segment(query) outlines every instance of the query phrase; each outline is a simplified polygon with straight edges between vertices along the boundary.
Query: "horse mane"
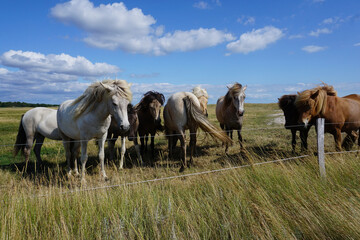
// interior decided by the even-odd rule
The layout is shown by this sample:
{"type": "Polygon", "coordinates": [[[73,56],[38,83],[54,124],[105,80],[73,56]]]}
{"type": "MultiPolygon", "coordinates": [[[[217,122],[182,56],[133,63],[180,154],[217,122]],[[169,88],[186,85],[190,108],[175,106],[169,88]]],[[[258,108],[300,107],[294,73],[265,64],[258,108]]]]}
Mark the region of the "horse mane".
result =
{"type": "Polygon", "coordinates": [[[130,103],[132,99],[132,93],[130,89],[130,85],[124,80],[104,80],[101,82],[96,82],[92,84],[86,89],[82,95],[73,101],[72,106],[76,105],[76,104],[80,103],[76,108],[74,118],[76,119],[86,112],[93,110],[96,105],[103,100],[103,98],[112,96],[113,95],[118,94],[122,97],[127,99],[130,103]],[[101,83],[115,88],[117,91],[109,91],[101,85],[101,83]]]}
{"type": "Polygon", "coordinates": [[[290,105],[288,104],[294,104],[296,99],[297,95],[293,94],[289,95],[283,95],[280,99],[279,97],[278,105],[280,108],[284,110],[285,109],[290,105]]]}
{"type": "Polygon", "coordinates": [[[327,105],[327,97],[330,96],[337,96],[337,93],[333,86],[323,83],[323,86],[319,86],[312,89],[303,91],[304,92],[299,93],[296,99],[295,104],[297,108],[310,108],[313,114],[313,115],[324,114],[325,114],[325,110],[327,105]]]}
{"type": "Polygon", "coordinates": [[[206,90],[206,89],[201,88],[200,86],[197,86],[192,89],[192,93],[198,98],[201,98],[199,97],[203,96],[207,99],[209,98],[208,94],[206,90]]]}
{"type": "Polygon", "coordinates": [[[228,91],[224,98],[224,104],[225,106],[229,106],[232,102],[232,97],[237,95],[241,92],[242,86],[241,84],[236,82],[228,91]]]}
{"type": "Polygon", "coordinates": [[[142,109],[147,108],[150,103],[154,100],[157,100],[162,106],[165,102],[165,98],[164,95],[158,92],[154,91],[149,91],[145,93],[143,97],[140,101],[135,107],[138,110],[142,109]]]}

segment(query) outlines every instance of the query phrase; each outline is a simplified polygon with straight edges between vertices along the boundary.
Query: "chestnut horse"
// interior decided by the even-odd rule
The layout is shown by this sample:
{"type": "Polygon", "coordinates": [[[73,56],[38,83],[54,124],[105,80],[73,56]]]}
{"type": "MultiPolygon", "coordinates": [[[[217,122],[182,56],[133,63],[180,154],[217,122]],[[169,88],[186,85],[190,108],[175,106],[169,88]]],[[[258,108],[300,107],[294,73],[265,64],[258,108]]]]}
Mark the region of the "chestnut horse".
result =
{"type": "Polygon", "coordinates": [[[130,126],[129,130],[125,132],[121,131],[120,130],[113,116],[111,119],[111,123],[109,128],[107,137],[108,137],[109,159],[109,160],[113,160],[114,159],[115,151],[115,143],[119,136],[120,138],[121,136],[121,155],[120,159],[119,168],[122,169],[123,167],[124,160],[124,156],[126,149],[125,140],[128,136],[128,140],[134,142],[134,146],[136,151],[139,162],[142,166],[142,159],[137,139],[137,132],[139,124],[137,113],[135,109],[132,105],[133,104],[129,104],[128,107],[128,118],[130,125],[130,126]]]}
{"type": "Polygon", "coordinates": [[[341,132],[346,132],[348,135],[356,137],[357,133],[356,133],[360,128],[360,101],[353,99],[360,99],[360,95],[349,95],[345,97],[338,97],[336,92],[332,86],[324,84],[323,88],[321,86],[301,92],[297,97],[295,104],[300,114],[299,118],[299,122],[304,124],[305,128],[313,118],[325,118],[325,132],[333,135],[335,140],[336,150],[340,151],[342,149],[341,142],[342,139],[341,132]]]}
{"type": "Polygon", "coordinates": [[[135,107],[138,115],[139,121],[138,133],[140,138],[141,146],[141,154],[142,156],[147,149],[148,135],[151,135],[151,150],[152,158],[154,158],[154,139],[155,135],[158,130],[162,131],[163,127],[161,124],[161,120],[160,116],[161,112],[161,106],[165,103],[165,99],[164,95],[155,91],[149,91],[145,94],[141,100],[135,107]]]}
{"type": "Polygon", "coordinates": [[[196,146],[196,134],[198,127],[213,137],[218,139],[226,144],[230,144],[232,141],[228,136],[219,129],[212,125],[203,112],[198,99],[195,95],[189,92],[179,92],[172,95],[168,100],[167,104],[165,105],[163,115],[164,115],[165,131],[168,139],[169,157],[171,158],[173,149],[174,137],[180,139],[183,154],[180,172],[181,172],[192,163],[194,151],[196,146]],[[186,155],[186,147],[185,130],[190,129],[190,160],[187,164],[186,155]]]}
{"type": "Polygon", "coordinates": [[[278,103],[279,107],[283,110],[285,119],[285,128],[291,130],[292,136],[292,141],[291,141],[293,152],[295,152],[296,144],[296,132],[299,131],[300,133],[301,145],[301,149],[303,150],[307,150],[308,148],[307,140],[309,131],[311,126],[315,123],[312,120],[308,126],[304,128],[303,125],[299,125],[298,120],[300,116],[298,111],[295,105],[295,102],[297,95],[293,94],[294,95],[284,95],[280,98],[278,99],[278,103]]]}
{"type": "MultiPolygon", "coordinates": [[[[216,116],[219,122],[222,129],[226,131],[227,135],[231,135],[230,136],[232,140],[232,131],[237,129],[240,147],[242,147],[242,141],[241,131],[243,120],[243,115],[245,111],[244,108],[244,101],[246,96],[245,93],[247,86],[243,87],[240,83],[235,83],[230,89],[228,86],[228,91],[226,95],[219,98],[216,105],[216,116]]],[[[228,146],[227,144],[226,147],[225,152],[227,152],[228,146]]]]}

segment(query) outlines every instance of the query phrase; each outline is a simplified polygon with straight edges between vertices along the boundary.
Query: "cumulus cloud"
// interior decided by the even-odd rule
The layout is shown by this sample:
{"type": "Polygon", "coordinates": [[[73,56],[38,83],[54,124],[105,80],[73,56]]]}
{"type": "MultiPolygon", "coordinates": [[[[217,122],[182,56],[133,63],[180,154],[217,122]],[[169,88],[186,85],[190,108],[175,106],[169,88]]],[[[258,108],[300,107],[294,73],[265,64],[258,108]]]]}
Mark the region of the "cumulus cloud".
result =
{"type": "Polygon", "coordinates": [[[304,38],[304,36],[300,34],[295,34],[297,35],[291,35],[290,34],[289,39],[299,39],[304,38]]]}
{"type": "Polygon", "coordinates": [[[269,44],[274,43],[283,37],[284,33],[279,29],[272,26],[266,26],[266,27],[242,34],[238,40],[227,44],[227,50],[231,53],[242,53],[246,54],[250,52],[266,48],[269,44]]]}
{"type": "Polygon", "coordinates": [[[332,33],[332,30],[331,30],[327,28],[321,28],[323,29],[318,29],[315,31],[311,31],[309,34],[310,36],[319,37],[320,34],[328,34],[332,33]]]}
{"type": "Polygon", "coordinates": [[[115,75],[121,70],[116,66],[105,63],[93,63],[81,56],[73,57],[66,54],[53,54],[45,55],[40,53],[17,50],[19,51],[11,50],[4,53],[0,56],[0,64],[10,68],[8,69],[0,67],[0,101],[23,101],[32,102],[55,103],[60,103],[67,99],[79,96],[90,82],[106,77],[115,75]],[[16,70],[8,70],[14,68],[16,70]]]}
{"type": "Polygon", "coordinates": [[[156,20],[150,15],[145,15],[140,8],[127,9],[124,3],[102,4],[96,6],[88,0],[72,0],[68,2],[59,4],[51,9],[51,16],[66,24],[74,25],[88,34],[83,40],[88,44],[95,47],[113,50],[120,49],[126,52],[134,53],[158,55],[162,55],[177,51],[191,51],[215,46],[224,42],[233,40],[234,38],[231,34],[212,28],[211,29],[203,28],[195,29],[184,31],[179,30],[172,33],[164,33],[164,25],[156,26],[156,20]]]}
{"type": "Polygon", "coordinates": [[[52,54],[46,55],[39,53],[27,51],[24,52],[20,50],[16,51],[15,50],[11,50],[4,53],[0,56],[0,63],[5,66],[10,67],[17,68],[25,71],[32,72],[46,73],[71,75],[80,76],[101,76],[107,74],[113,74],[120,71],[118,67],[104,63],[96,63],[94,64],[85,58],[81,56],[73,57],[69,55],[63,53],[58,55],[52,54]]]}
{"type": "Polygon", "coordinates": [[[307,52],[309,53],[313,53],[325,50],[326,48],[327,47],[313,45],[310,45],[303,47],[302,50],[307,52]]]}

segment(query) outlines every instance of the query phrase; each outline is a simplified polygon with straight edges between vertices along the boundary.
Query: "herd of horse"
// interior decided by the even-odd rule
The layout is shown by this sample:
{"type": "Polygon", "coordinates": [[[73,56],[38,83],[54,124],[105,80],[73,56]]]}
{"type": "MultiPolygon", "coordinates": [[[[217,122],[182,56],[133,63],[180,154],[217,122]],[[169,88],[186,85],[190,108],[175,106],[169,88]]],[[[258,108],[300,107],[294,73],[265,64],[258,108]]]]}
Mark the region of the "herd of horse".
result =
{"type": "MultiPolygon", "coordinates": [[[[232,130],[237,130],[240,148],[243,148],[241,132],[243,122],[245,95],[246,87],[236,82],[232,87],[228,87],[227,93],[218,99],[216,106],[216,117],[220,124],[220,129],[213,125],[208,119],[207,105],[208,97],[206,90],[196,86],[192,92],[178,92],[169,97],[166,105],[164,95],[155,91],[146,92],[139,103],[134,106],[131,104],[132,98],[131,85],[124,80],[105,80],[90,85],[81,96],[74,100],[69,100],[62,103],[57,110],[40,107],[29,110],[22,116],[14,149],[14,155],[21,151],[28,162],[33,143],[36,142],[34,149],[38,164],[42,163],[40,152],[45,138],[63,141],[68,168],[68,175],[80,175],[78,170],[76,161],[80,153],[81,173],[82,181],[85,181],[85,168],[88,157],[87,152],[88,141],[95,138],[99,149],[99,156],[102,178],[107,179],[104,166],[105,153],[104,149],[105,141],[108,140],[109,160],[114,159],[114,148],[116,140],[120,137],[122,142],[119,168],[123,168],[126,137],[133,142],[140,163],[142,164],[149,137],[151,141],[150,145],[152,159],[154,159],[154,140],[156,132],[164,130],[167,137],[169,154],[170,159],[179,139],[182,151],[180,171],[184,171],[192,163],[196,145],[196,133],[199,128],[224,144],[226,153],[233,140],[232,130]],[[187,142],[184,134],[186,130],[190,131],[190,158],[187,162],[186,150],[187,142]],[[164,127],[161,123],[161,109],[164,104],[163,115],[164,127]],[[140,148],[138,143],[140,137],[140,148]]],[[[300,131],[300,136],[302,149],[307,149],[307,138],[310,127],[315,124],[315,120],[320,117],[326,120],[325,132],[333,134],[337,150],[341,150],[341,132],[348,133],[342,146],[349,149],[358,138],[358,132],[360,128],[360,95],[354,94],[343,97],[338,97],[336,92],[332,86],[324,85],[293,95],[285,95],[279,98],[279,107],[283,110],[285,118],[285,128],[290,129],[292,133],[292,147],[295,152],[296,138],[296,131],[300,131]]]]}

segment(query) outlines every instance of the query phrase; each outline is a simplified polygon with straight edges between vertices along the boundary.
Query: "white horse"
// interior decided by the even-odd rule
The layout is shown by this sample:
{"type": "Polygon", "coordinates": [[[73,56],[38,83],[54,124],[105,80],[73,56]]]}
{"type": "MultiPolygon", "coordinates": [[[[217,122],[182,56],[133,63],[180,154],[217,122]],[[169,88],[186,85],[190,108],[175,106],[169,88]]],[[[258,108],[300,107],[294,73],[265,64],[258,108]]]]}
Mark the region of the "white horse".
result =
{"type": "Polygon", "coordinates": [[[204,131],[208,133],[213,137],[217,138],[224,143],[227,144],[231,143],[231,139],[219,129],[212,125],[206,117],[201,108],[199,100],[193,93],[187,92],[179,92],[174,94],[169,98],[167,103],[164,108],[163,115],[164,115],[165,129],[168,139],[169,157],[172,157],[173,144],[178,137],[180,140],[183,153],[182,164],[180,171],[181,173],[188,165],[186,159],[186,147],[185,130],[190,129],[190,162],[191,164],[196,144],[196,132],[199,126],[204,131]]]}
{"type": "MultiPolygon", "coordinates": [[[[241,131],[243,120],[243,116],[245,111],[244,108],[245,96],[246,98],[245,91],[248,86],[243,87],[240,83],[235,83],[230,89],[228,86],[228,91],[226,95],[219,98],[216,105],[216,117],[220,123],[220,127],[232,138],[232,132],[234,129],[237,130],[240,147],[242,147],[242,140],[241,131]]],[[[228,147],[227,145],[225,150],[227,153],[228,147]]]]}
{"type": "Polygon", "coordinates": [[[68,164],[68,174],[71,175],[70,159],[77,155],[79,148],[75,149],[71,152],[70,145],[71,141],[80,141],[81,149],[81,158],[82,172],[81,170],[82,181],[85,182],[85,168],[88,157],[87,152],[88,141],[94,138],[97,139],[99,148],[99,156],[101,167],[101,173],[104,179],[107,179],[104,167],[104,144],[107,137],[107,133],[111,122],[111,116],[113,116],[120,130],[125,132],[129,130],[130,126],[127,113],[127,108],[132,98],[132,94],[130,90],[130,85],[124,80],[106,80],[94,83],[87,88],[83,94],[75,100],[69,100],[62,103],[58,109],[57,118],[60,135],[61,135],[66,153],[66,157],[68,164]]]}
{"type": "Polygon", "coordinates": [[[53,109],[41,107],[37,107],[32,109],[28,111],[23,115],[21,119],[17,136],[14,148],[14,156],[16,156],[20,150],[25,157],[26,162],[28,162],[32,146],[35,142],[34,152],[37,159],[37,163],[42,164],[42,160],[40,154],[45,137],[54,140],[62,140],[58,130],[57,121],[57,111],[53,109]]]}

